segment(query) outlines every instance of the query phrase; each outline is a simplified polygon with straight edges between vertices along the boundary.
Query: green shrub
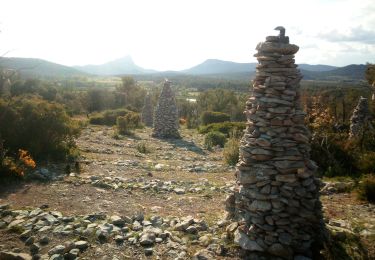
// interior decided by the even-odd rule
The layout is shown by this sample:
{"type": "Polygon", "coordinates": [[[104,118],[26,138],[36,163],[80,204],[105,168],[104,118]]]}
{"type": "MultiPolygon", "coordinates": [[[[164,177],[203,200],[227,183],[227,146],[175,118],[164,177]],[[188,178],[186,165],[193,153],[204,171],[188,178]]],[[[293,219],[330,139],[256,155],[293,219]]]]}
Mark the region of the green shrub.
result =
{"type": "Polygon", "coordinates": [[[114,110],[106,110],[102,112],[91,115],[89,120],[90,124],[103,125],[111,126],[116,125],[117,121],[116,121],[118,117],[127,115],[130,111],[126,109],[116,109],[114,110]]]}
{"type": "Polygon", "coordinates": [[[150,153],[150,149],[147,145],[147,143],[143,141],[144,142],[141,142],[137,143],[136,148],[138,152],[146,154],[144,153],[150,153]]]}
{"type": "Polygon", "coordinates": [[[186,120],[186,127],[189,129],[194,129],[198,127],[199,125],[199,118],[198,118],[194,116],[188,116],[186,120]]]}
{"type": "Polygon", "coordinates": [[[358,194],[360,199],[366,200],[370,202],[375,202],[375,177],[372,173],[372,175],[365,175],[361,180],[358,187],[358,194]]]}
{"type": "Polygon", "coordinates": [[[347,134],[339,134],[331,133],[326,135],[323,137],[314,137],[311,142],[311,156],[312,160],[316,162],[319,167],[320,172],[326,177],[345,176],[351,176],[358,175],[358,171],[356,155],[358,154],[355,148],[355,145],[347,142],[347,134]]]}
{"type": "Polygon", "coordinates": [[[365,152],[367,153],[360,154],[357,164],[359,169],[361,173],[370,173],[375,172],[375,152],[365,152]]]}
{"type": "Polygon", "coordinates": [[[221,147],[223,147],[226,141],[226,136],[223,134],[219,132],[215,131],[211,132],[209,132],[205,137],[204,143],[207,148],[210,148],[214,146],[218,145],[221,147]]]}
{"type": "Polygon", "coordinates": [[[0,128],[0,134],[1,138],[4,142],[4,147],[7,151],[8,156],[15,158],[20,149],[28,151],[33,158],[38,159],[65,159],[75,145],[74,138],[78,136],[79,132],[79,128],[78,123],[72,120],[67,114],[63,106],[59,104],[49,102],[34,96],[20,96],[7,101],[0,99],[0,122],[6,122],[6,124],[2,124],[0,128]]]}
{"type": "Polygon", "coordinates": [[[223,154],[225,162],[229,165],[236,165],[239,159],[239,138],[235,136],[231,136],[228,140],[224,147],[223,154]]]}
{"type": "Polygon", "coordinates": [[[226,114],[227,113],[208,111],[206,111],[202,113],[201,117],[201,121],[202,125],[207,125],[213,123],[219,123],[223,122],[230,121],[230,115],[226,114]]]}
{"type": "Polygon", "coordinates": [[[244,122],[225,122],[221,123],[216,123],[210,124],[206,126],[202,126],[198,128],[199,133],[204,134],[214,131],[223,133],[224,134],[228,137],[229,137],[230,133],[234,131],[237,131],[242,132],[246,127],[246,123],[244,122]]]}
{"type": "Polygon", "coordinates": [[[117,128],[119,133],[123,135],[130,134],[131,134],[131,130],[142,127],[141,126],[141,118],[139,113],[137,113],[129,111],[125,116],[119,116],[117,119],[117,128]]]}

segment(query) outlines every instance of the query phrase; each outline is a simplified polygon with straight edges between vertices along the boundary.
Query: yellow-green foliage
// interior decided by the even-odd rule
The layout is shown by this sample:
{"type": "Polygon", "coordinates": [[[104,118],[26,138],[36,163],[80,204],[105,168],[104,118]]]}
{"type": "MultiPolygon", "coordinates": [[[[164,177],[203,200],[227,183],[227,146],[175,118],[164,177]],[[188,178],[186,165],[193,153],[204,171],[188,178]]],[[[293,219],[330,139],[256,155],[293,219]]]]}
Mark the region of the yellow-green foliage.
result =
{"type": "Polygon", "coordinates": [[[151,151],[149,147],[148,147],[146,142],[142,141],[142,142],[137,143],[136,148],[138,152],[146,154],[144,153],[150,153],[151,151]]]}
{"type": "Polygon", "coordinates": [[[92,124],[101,125],[105,125],[112,126],[116,124],[116,121],[119,116],[124,116],[130,112],[132,112],[126,109],[117,109],[113,110],[106,110],[102,112],[91,115],[89,121],[92,124]]]}
{"type": "Polygon", "coordinates": [[[207,148],[211,148],[211,147],[219,145],[221,147],[223,147],[226,141],[226,137],[225,135],[221,133],[216,131],[213,131],[206,134],[205,138],[204,143],[207,148]]]}
{"type": "Polygon", "coordinates": [[[342,231],[328,230],[329,234],[330,232],[329,238],[326,242],[324,246],[324,250],[322,252],[323,259],[332,260],[340,259],[341,260],[353,260],[353,259],[357,260],[368,259],[368,253],[358,234],[342,231]]]}
{"type": "Polygon", "coordinates": [[[230,121],[230,115],[225,113],[219,112],[210,111],[206,111],[202,113],[201,117],[201,121],[202,125],[207,125],[213,123],[219,123],[223,122],[230,121]]]}
{"type": "Polygon", "coordinates": [[[225,162],[229,165],[234,165],[238,162],[239,156],[239,141],[238,137],[234,136],[231,136],[228,140],[224,147],[224,149],[223,153],[225,162]]]}
{"type": "Polygon", "coordinates": [[[141,118],[139,114],[140,113],[137,113],[129,111],[125,116],[119,116],[117,119],[117,127],[119,134],[124,134],[122,135],[130,134],[132,129],[140,128],[141,126],[141,118]]]}
{"type": "Polygon", "coordinates": [[[204,126],[202,126],[198,129],[199,133],[204,134],[215,131],[218,132],[220,132],[224,134],[229,137],[230,133],[234,131],[237,131],[242,132],[246,127],[246,123],[244,122],[224,122],[222,123],[215,123],[204,126]]]}

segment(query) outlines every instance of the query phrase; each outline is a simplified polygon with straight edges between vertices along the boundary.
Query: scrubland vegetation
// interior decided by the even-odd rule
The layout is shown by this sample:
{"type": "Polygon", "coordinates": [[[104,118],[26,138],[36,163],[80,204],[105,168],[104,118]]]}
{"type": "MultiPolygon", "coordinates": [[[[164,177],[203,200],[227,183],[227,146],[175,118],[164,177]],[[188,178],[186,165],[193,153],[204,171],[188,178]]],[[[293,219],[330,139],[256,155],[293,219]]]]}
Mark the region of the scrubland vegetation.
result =
{"type": "MultiPolygon", "coordinates": [[[[75,86],[62,85],[57,81],[23,79],[14,75],[7,86],[2,80],[0,104],[0,182],[22,182],[28,174],[32,174],[39,166],[62,162],[69,164],[75,163],[78,170],[82,151],[86,152],[91,147],[78,147],[77,140],[84,130],[89,137],[87,130],[99,129],[98,136],[111,132],[108,136],[111,140],[120,142],[129,149],[133,149],[137,158],[155,157],[164,159],[162,163],[153,164],[151,160],[147,160],[147,176],[152,176],[151,169],[156,171],[161,175],[185,166],[165,165],[164,161],[173,156],[173,152],[166,150],[160,155],[162,149],[174,149],[183,147],[187,153],[191,152],[209,157],[212,152],[214,158],[209,158],[210,162],[219,161],[232,170],[238,160],[241,135],[246,126],[246,121],[243,112],[251,84],[234,82],[235,87],[231,88],[230,81],[225,81],[224,88],[219,85],[212,86],[186,77],[173,86],[176,96],[181,128],[189,134],[189,138],[201,140],[201,149],[190,142],[153,144],[145,136],[150,130],[144,127],[141,121],[141,115],[144,99],[147,92],[151,94],[153,107],[155,107],[162,86],[160,82],[136,80],[128,75],[115,84],[100,86],[88,86],[82,83],[75,86]]],[[[306,124],[311,132],[312,158],[319,166],[319,175],[326,181],[342,181],[354,184],[339,189],[346,192],[352,192],[360,201],[373,203],[375,199],[375,130],[368,126],[358,138],[349,139],[350,117],[361,96],[368,98],[374,124],[375,106],[371,98],[372,90],[368,84],[356,84],[308,81],[303,81],[301,89],[301,103],[306,113],[306,124]]],[[[202,171],[201,166],[194,166],[194,159],[190,159],[193,166],[185,169],[195,174],[202,171]]],[[[101,189],[111,187],[118,184],[94,182],[101,189]]],[[[213,198],[212,193],[217,190],[214,185],[202,199],[213,198]]],[[[373,69],[369,69],[367,77],[369,83],[373,82],[373,69]]],[[[172,186],[172,190],[181,194],[188,191],[172,186]]],[[[114,152],[98,149],[95,153],[103,152],[110,154],[114,152]]],[[[150,184],[146,182],[142,189],[147,190],[150,184]]],[[[355,248],[358,241],[353,238],[355,248]]],[[[68,168],[67,173],[75,171],[68,168]]],[[[336,215],[334,211],[328,214],[336,215]]],[[[359,225],[358,230],[364,229],[359,225]]]]}
{"type": "MultiPolygon", "coordinates": [[[[14,75],[10,80],[11,84],[7,89],[2,85],[2,96],[0,102],[0,113],[2,125],[0,132],[2,143],[2,161],[19,161],[18,152],[21,148],[28,153],[30,157],[37,161],[41,160],[72,159],[77,153],[74,140],[79,134],[80,123],[87,121],[91,124],[114,126],[119,134],[130,134],[133,129],[142,127],[140,114],[146,92],[151,92],[153,105],[156,105],[161,85],[147,81],[136,81],[130,76],[123,77],[114,87],[98,87],[81,84],[75,86],[62,86],[59,82],[31,79],[25,80],[14,75]],[[79,122],[73,118],[83,114],[79,122]]],[[[306,122],[312,132],[312,157],[320,167],[320,174],[325,177],[347,176],[361,183],[361,176],[366,175],[368,183],[375,170],[375,131],[368,128],[361,138],[349,141],[348,136],[350,116],[360,96],[371,98],[371,89],[364,84],[351,85],[337,82],[337,84],[312,81],[303,81],[301,91],[301,99],[306,115],[306,122]]],[[[246,126],[243,111],[250,86],[233,89],[228,81],[223,85],[216,80],[210,81],[217,83],[213,89],[211,85],[203,84],[201,79],[196,80],[184,77],[175,88],[182,127],[197,128],[199,133],[206,135],[205,144],[209,149],[217,145],[224,148],[226,160],[233,165],[235,159],[228,159],[236,151],[235,144],[239,138],[229,137],[233,131],[242,131],[246,126]],[[197,102],[191,101],[192,97],[197,102]]],[[[368,82],[373,81],[373,68],[369,66],[367,77],[368,82]]],[[[5,170],[8,164],[2,163],[2,175],[10,170],[5,170]]],[[[370,101],[372,114],[374,111],[374,104],[370,101]]]]}

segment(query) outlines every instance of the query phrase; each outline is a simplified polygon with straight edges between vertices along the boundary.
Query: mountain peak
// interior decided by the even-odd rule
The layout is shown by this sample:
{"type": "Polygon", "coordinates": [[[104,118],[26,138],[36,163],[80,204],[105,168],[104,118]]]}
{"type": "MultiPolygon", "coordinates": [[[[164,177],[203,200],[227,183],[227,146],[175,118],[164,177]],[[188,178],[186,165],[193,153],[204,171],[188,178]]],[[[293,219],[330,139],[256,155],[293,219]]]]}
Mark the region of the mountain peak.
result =
{"type": "Polygon", "coordinates": [[[98,65],[94,65],[76,66],[75,68],[79,69],[79,70],[93,74],[102,75],[113,75],[134,74],[138,74],[154,72],[155,71],[145,69],[135,64],[131,56],[127,55],[123,57],[103,64],[98,65]]]}
{"type": "Polygon", "coordinates": [[[207,59],[202,63],[186,70],[184,70],[185,73],[198,75],[207,74],[215,74],[239,72],[249,72],[255,69],[255,63],[238,63],[230,61],[226,61],[217,59],[207,59]]]}
{"type": "Polygon", "coordinates": [[[117,62],[123,62],[134,64],[134,62],[131,56],[129,55],[124,56],[122,57],[109,62],[106,63],[117,62]]]}

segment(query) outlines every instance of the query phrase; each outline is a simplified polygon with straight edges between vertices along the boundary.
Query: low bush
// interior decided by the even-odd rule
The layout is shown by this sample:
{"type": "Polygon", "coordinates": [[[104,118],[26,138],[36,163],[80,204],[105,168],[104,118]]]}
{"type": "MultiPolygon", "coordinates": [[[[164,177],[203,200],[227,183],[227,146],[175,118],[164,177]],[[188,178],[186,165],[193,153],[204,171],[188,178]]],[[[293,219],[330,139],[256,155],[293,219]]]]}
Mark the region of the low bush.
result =
{"type": "Polygon", "coordinates": [[[212,132],[207,133],[205,137],[204,143],[206,147],[210,149],[211,148],[218,145],[221,147],[223,147],[226,141],[226,137],[225,135],[221,133],[216,131],[212,131],[212,132]]]}
{"type": "Polygon", "coordinates": [[[202,125],[207,125],[213,123],[219,123],[223,122],[230,121],[230,115],[225,113],[220,112],[206,111],[202,113],[201,117],[201,121],[202,125]]]}
{"type": "Polygon", "coordinates": [[[186,120],[186,127],[189,129],[196,129],[199,125],[199,118],[194,116],[188,116],[186,120]]]}
{"type": "Polygon", "coordinates": [[[204,134],[215,131],[215,132],[219,132],[225,134],[228,138],[230,134],[230,133],[234,131],[241,132],[246,128],[246,123],[244,122],[225,122],[221,123],[216,123],[210,124],[206,126],[202,126],[198,128],[199,133],[204,134]]]}
{"type": "Polygon", "coordinates": [[[338,134],[330,133],[332,134],[327,134],[323,137],[319,137],[315,136],[311,141],[311,156],[312,160],[316,162],[319,166],[319,170],[325,177],[346,176],[354,176],[359,174],[356,162],[356,155],[357,153],[355,147],[357,145],[347,142],[347,134],[338,134]]]}
{"type": "Polygon", "coordinates": [[[117,117],[117,122],[116,122],[118,133],[124,135],[131,134],[131,131],[142,126],[141,123],[141,118],[139,113],[137,113],[129,111],[125,116],[121,116],[117,117]]]}
{"type": "Polygon", "coordinates": [[[228,140],[224,147],[223,154],[225,162],[229,165],[236,165],[239,159],[239,145],[240,139],[235,134],[231,134],[231,136],[228,140]]]}
{"type": "Polygon", "coordinates": [[[358,190],[358,195],[360,199],[366,200],[373,203],[375,202],[375,175],[373,174],[369,175],[366,175],[362,177],[360,183],[359,181],[358,190]]]}
{"type": "Polygon", "coordinates": [[[367,173],[371,173],[375,172],[375,152],[372,152],[368,151],[364,153],[360,153],[357,164],[360,171],[360,172],[365,174],[367,173]]]}
{"type": "Polygon", "coordinates": [[[0,99],[0,122],[6,122],[6,124],[2,124],[0,128],[0,135],[3,142],[4,150],[7,150],[7,155],[17,159],[20,148],[29,152],[31,156],[38,160],[41,159],[65,159],[76,145],[74,139],[79,135],[79,128],[78,123],[72,120],[67,114],[63,106],[59,104],[46,101],[34,96],[17,97],[7,101],[0,99]]]}
{"type": "Polygon", "coordinates": [[[144,142],[141,142],[137,143],[136,148],[138,152],[146,154],[144,153],[150,153],[151,151],[149,147],[148,147],[146,142],[142,141],[144,142]]]}
{"type": "Polygon", "coordinates": [[[122,116],[122,117],[131,112],[130,110],[126,109],[116,109],[114,110],[106,110],[102,112],[91,115],[89,119],[90,124],[103,125],[111,126],[116,125],[117,121],[116,121],[118,117],[122,116]]]}

